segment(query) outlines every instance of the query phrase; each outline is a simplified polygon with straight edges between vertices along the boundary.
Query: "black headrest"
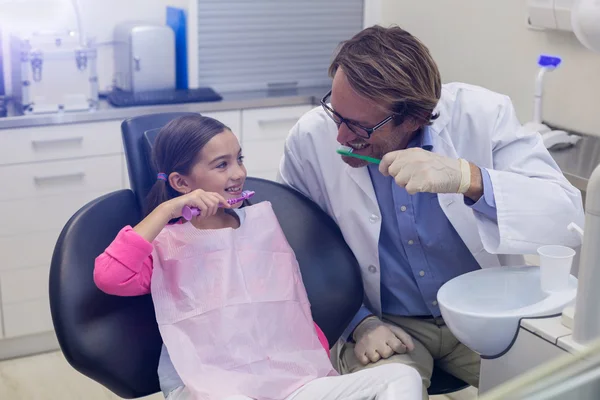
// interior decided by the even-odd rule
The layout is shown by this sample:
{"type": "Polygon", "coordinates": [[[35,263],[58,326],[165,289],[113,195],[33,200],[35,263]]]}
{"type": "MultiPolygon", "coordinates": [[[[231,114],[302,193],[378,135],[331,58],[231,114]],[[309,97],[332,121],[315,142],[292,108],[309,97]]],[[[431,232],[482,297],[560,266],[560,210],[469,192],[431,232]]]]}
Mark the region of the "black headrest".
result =
{"type": "Polygon", "coordinates": [[[177,113],[162,113],[140,116],[125,120],[121,125],[124,148],[128,169],[130,186],[134,193],[139,204],[142,208],[145,203],[145,199],[156,178],[151,158],[151,149],[145,141],[144,133],[152,130],[159,129],[175,118],[187,115],[199,115],[195,113],[187,113],[179,112],[177,113]]]}

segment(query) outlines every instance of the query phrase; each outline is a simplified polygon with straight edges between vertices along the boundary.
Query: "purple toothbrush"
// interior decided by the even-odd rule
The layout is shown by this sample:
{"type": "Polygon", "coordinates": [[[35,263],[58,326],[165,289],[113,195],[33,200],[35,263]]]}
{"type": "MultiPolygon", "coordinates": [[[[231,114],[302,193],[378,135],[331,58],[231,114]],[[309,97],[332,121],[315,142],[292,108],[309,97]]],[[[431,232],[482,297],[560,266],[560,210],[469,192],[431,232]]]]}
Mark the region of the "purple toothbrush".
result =
{"type": "MultiPolygon", "coordinates": [[[[201,210],[194,207],[184,206],[182,210],[182,215],[185,220],[190,221],[194,217],[200,214],[201,210]]],[[[237,203],[241,202],[252,197],[256,192],[248,190],[247,191],[243,191],[240,197],[228,199],[227,202],[229,205],[233,205],[237,203]]],[[[223,207],[220,204],[219,207],[223,207]]]]}

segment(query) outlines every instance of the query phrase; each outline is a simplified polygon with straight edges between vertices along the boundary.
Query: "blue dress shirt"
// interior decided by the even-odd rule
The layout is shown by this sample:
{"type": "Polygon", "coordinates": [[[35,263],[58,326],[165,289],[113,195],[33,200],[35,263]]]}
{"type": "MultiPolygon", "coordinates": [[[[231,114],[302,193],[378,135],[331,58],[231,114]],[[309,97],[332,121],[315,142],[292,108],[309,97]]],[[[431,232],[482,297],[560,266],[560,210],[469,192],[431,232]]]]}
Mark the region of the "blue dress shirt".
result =
{"type": "MultiPolygon", "coordinates": [[[[381,285],[381,300],[383,313],[398,316],[440,316],[440,310],[436,299],[438,290],[445,282],[459,275],[479,269],[480,267],[445,215],[439,204],[437,194],[427,193],[408,194],[405,189],[397,185],[392,177],[385,177],[379,171],[377,165],[369,165],[368,168],[380,210],[382,222],[378,246],[379,250],[381,285]]],[[[465,197],[465,203],[475,211],[491,219],[496,220],[496,206],[489,174],[485,169],[481,169],[485,194],[476,202],[465,197]]],[[[420,147],[429,151],[433,148],[430,131],[428,126],[412,140],[408,147],[420,147]]],[[[373,314],[363,305],[345,332],[345,337],[349,338],[357,325],[364,319],[373,314]]]]}

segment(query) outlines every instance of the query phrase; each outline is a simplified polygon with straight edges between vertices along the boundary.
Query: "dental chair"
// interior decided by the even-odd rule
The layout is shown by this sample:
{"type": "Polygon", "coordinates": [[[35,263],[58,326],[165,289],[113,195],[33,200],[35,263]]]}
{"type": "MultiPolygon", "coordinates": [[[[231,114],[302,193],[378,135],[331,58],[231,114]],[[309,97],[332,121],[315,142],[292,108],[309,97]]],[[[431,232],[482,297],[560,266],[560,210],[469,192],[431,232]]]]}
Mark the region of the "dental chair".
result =
{"type": "MultiPolygon", "coordinates": [[[[157,368],[162,342],[157,325],[151,296],[120,297],[104,294],[93,283],[94,260],[110,243],[124,226],[137,224],[141,219],[144,200],[155,179],[156,174],[150,162],[152,139],[151,131],[161,127],[174,118],[189,113],[169,113],[136,117],[123,122],[122,131],[131,189],[110,193],[92,201],[80,209],[66,224],[57,241],[51,264],[49,289],[51,310],[54,327],[62,352],[71,366],[123,398],[139,398],[159,391],[157,368]]],[[[249,177],[244,188],[257,191],[250,204],[266,200],[270,201],[286,236],[297,257],[312,309],[314,319],[324,332],[331,346],[336,342],[361,305],[364,296],[358,264],[334,221],[310,200],[294,190],[270,181],[249,177]]],[[[435,368],[430,394],[448,393],[466,387],[465,383],[435,368]]]]}

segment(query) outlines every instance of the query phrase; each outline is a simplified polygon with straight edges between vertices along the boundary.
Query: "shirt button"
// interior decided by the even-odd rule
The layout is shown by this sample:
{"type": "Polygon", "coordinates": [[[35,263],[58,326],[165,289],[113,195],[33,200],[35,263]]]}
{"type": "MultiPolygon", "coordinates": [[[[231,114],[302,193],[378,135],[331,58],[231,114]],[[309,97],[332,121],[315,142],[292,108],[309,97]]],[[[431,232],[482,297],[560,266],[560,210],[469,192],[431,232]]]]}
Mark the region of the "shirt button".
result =
{"type": "Polygon", "coordinates": [[[433,306],[437,306],[438,304],[438,302],[436,301],[434,301],[432,302],[433,306]]]}
{"type": "Polygon", "coordinates": [[[403,213],[404,212],[407,210],[407,207],[405,206],[401,206],[400,209],[403,213]]]}
{"type": "Polygon", "coordinates": [[[422,278],[425,274],[425,272],[424,271],[420,271],[419,274],[422,278]]]}
{"type": "Polygon", "coordinates": [[[372,265],[371,264],[368,268],[369,272],[374,273],[378,272],[377,271],[377,270],[376,266],[372,265]]]}
{"type": "Polygon", "coordinates": [[[413,245],[414,243],[414,241],[413,240],[409,240],[408,243],[409,245],[413,245]]]}
{"type": "Polygon", "coordinates": [[[379,216],[375,214],[373,214],[369,217],[369,221],[372,223],[375,223],[379,221],[379,216]]]}

